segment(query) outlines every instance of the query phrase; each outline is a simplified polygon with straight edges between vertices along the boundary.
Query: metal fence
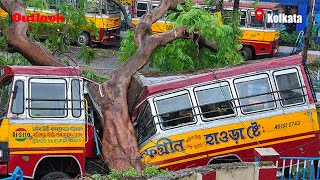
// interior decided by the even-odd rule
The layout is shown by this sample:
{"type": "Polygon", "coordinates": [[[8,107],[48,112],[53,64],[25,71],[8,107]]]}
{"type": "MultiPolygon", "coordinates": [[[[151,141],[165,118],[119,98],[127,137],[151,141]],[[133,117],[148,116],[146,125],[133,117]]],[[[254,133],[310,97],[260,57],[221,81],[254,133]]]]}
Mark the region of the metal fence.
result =
{"type": "MultiPolygon", "coordinates": [[[[282,171],[280,176],[282,180],[286,179],[293,180],[301,180],[299,179],[306,180],[311,180],[316,179],[314,180],[319,180],[320,170],[319,162],[320,158],[320,157],[314,157],[316,158],[308,157],[280,157],[281,160],[278,161],[282,161],[282,171]]],[[[276,162],[276,166],[277,168],[279,163],[277,160],[276,162]]]]}
{"type": "Polygon", "coordinates": [[[17,166],[11,176],[12,177],[5,178],[1,180],[23,180],[23,172],[20,168],[20,167],[17,166]]]}

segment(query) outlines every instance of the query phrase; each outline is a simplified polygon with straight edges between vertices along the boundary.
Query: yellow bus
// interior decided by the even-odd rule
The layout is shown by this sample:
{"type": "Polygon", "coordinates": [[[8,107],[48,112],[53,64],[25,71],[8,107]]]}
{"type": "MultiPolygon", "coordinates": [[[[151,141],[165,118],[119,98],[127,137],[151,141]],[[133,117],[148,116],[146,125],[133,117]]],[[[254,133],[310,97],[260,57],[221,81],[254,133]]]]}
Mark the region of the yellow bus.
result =
{"type": "MultiPolygon", "coordinates": [[[[254,147],[273,147],[281,156],[318,157],[320,140],[319,125],[316,108],[309,79],[302,63],[301,56],[294,56],[258,62],[251,62],[247,64],[226,69],[222,69],[191,75],[187,74],[157,78],[151,77],[141,77],[132,82],[128,99],[129,107],[137,137],[142,162],[173,170],[210,164],[230,162],[249,161],[254,161],[254,147]],[[139,87],[135,82],[143,82],[139,87]]],[[[100,124],[93,119],[92,112],[88,106],[90,100],[85,79],[81,77],[80,69],[71,67],[4,66],[0,70],[0,175],[11,175],[17,165],[21,168],[26,178],[37,179],[64,179],[78,177],[95,170],[92,166],[98,163],[96,156],[99,152],[99,143],[95,140],[97,136],[96,129],[102,128],[100,124]]]]}
{"type": "MultiPolygon", "coordinates": [[[[239,22],[240,28],[243,34],[240,40],[239,40],[243,47],[240,51],[246,60],[254,59],[258,55],[269,55],[273,56],[277,53],[279,49],[278,40],[280,35],[280,31],[277,24],[271,24],[266,23],[266,17],[268,13],[279,14],[280,4],[276,3],[260,3],[256,6],[263,9],[265,16],[260,20],[256,19],[254,13],[254,9],[252,3],[248,2],[240,2],[240,6],[241,16],[239,22]]],[[[159,1],[137,0],[135,3],[135,9],[132,20],[133,24],[138,24],[139,19],[143,14],[151,12],[153,8],[157,7],[160,3],[159,1]]],[[[152,25],[152,29],[153,33],[158,33],[165,32],[173,28],[174,24],[171,22],[165,21],[165,16],[152,25]]],[[[206,10],[213,13],[216,11],[212,8],[204,7],[204,1],[195,1],[206,10]]],[[[224,7],[226,12],[232,11],[232,3],[228,2],[224,2],[224,7]]],[[[220,15],[215,17],[221,17],[220,15]]]]}
{"type": "MultiPolygon", "coordinates": [[[[132,23],[136,25],[137,25],[141,16],[152,11],[152,10],[160,4],[160,1],[139,0],[136,1],[134,1],[135,6],[134,4],[135,9],[136,10],[132,11],[132,23]]],[[[163,17],[151,26],[153,33],[160,33],[165,32],[173,28],[174,27],[174,23],[167,21],[165,21],[165,17],[163,17]]]]}
{"type": "Polygon", "coordinates": [[[186,74],[159,78],[155,82],[155,78],[146,76],[141,78],[142,83],[140,97],[133,113],[133,118],[143,163],[155,165],[166,169],[173,170],[218,163],[254,161],[254,148],[265,147],[273,147],[281,156],[318,157],[320,140],[319,131],[319,124],[315,102],[308,76],[302,62],[301,55],[255,62],[226,69],[220,69],[194,75],[186,74]]]}
{"type": "MultiPolygon", "coordinates": [[[[101,2],[96,2],[95,6],[89,7],[88,12],[85,14],[87,22],[93,22],[98,30],[98,35],[96,38],[93,34],[93,30],[84,28],[82,33],[77,37],[76,42],[78,46],[84,45],[88,45],[92,43],[99,43],[107,45],[114,44],[118,43],[120,39],[120,32],[121,24],[120,13],[115,4],[104,1],[103,2],[99,1],[101,2]]],[[[33,7],[27,7],[26,10],[27,14],[39,13],[43,15],[53,14],[57,13],[55,4],[52,4],[48,10],[37,10],[33,7]]],[[[0,8],[0,18],[6,18],[8,14],[0,8]]],[[[46,35],[41,35],[44,37],[46,35]]]]}

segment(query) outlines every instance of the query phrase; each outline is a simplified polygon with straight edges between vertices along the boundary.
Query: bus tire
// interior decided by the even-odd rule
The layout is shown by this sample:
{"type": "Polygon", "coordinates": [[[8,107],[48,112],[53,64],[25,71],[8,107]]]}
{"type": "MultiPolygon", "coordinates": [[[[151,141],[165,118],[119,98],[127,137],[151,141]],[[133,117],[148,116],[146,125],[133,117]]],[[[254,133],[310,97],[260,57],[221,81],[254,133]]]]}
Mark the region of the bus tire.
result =
{"type": "Polygon", "coordinates": [[[40,180],[49,180],[64,179],[70,179],[71,177],[67,174],[63,172],[57,171],[53,172],[47,174],[43,176],[40,180]]]}
{"type": "Polygon", "coordinates": [[[246,46],[244,46],[241,50],[241,55],[244,57],[245,61],[252,60],[253,56],[253,52],[252,52],[251,48],[250,48],[246,46]]]}
{"type": "Polygon", "coordinates": [[[91,40],[90,39],[90,35],[88,33],[84,32],[83,32],[77,37],[76,44],[79,46],[89,46],[91,40]]]}

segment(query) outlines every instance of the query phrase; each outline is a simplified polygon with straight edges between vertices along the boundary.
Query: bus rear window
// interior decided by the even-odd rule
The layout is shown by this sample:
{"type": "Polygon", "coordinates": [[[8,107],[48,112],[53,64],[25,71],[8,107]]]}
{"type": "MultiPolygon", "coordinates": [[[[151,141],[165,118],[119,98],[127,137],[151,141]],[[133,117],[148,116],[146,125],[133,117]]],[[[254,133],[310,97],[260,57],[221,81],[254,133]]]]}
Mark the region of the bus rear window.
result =
{"type": "Polygon", "coordinates": [[[292,73],[276,75],[275,74],[275,78],[277,83],[277,87],[279,92],[280,100],[281,98],[281,103],[283,106],[287,106],[295,104],[299,104],[304,103],[304,100],[302,88],[299,81],[298,76],[296,72],[292,72],[292,73]]]}
{"type": "Polygon", "coordinates": [[[197,99],[198,103],[200,107],[202,117],[205,119],[224,116],[228,115],[232,115],[235,113],[233,109],[233,105],[231,101],[231,95],[229,85],[218,86],[220,85],[218,83],[216,87],[215,87],[211,85],[197,88],[196,87],[195,92],[197,99]]]}
{"type": "Polygon", "coordinates": [[[155,98],[155,103],[157,110],[158,116],[160,121],[161,127],[165,128],[165,129],[178,126],[182,126],[196,121],[193,119],[193,114],[191,102],[189,95],[189,93],[184,91],[179,93],[181,94],[169,97],[168,96],[168,95],[157,98],[155,98]]]}
{"type": "Polygon", "coordinates": [[[236,88],[239,96],[240,104],[243,113],[255,112],[265,110],[271,109],[275,108],[275,104],[270,85],[267,75],[259,75],[257,76],[238,79],[235,82],[236,88]]]}

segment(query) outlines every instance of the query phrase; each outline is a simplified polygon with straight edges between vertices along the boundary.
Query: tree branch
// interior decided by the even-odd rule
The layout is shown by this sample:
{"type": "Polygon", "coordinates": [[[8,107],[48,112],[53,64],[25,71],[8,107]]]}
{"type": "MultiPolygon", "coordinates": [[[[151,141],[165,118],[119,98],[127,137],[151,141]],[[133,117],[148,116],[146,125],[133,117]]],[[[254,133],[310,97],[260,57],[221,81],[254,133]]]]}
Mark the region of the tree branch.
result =
{"type": "Polygon", "coordinates": [[[113,2],[119,7],[123,14],[126,22],[133,30],[135,27],[135,26],[132,22],[128,17],[128,15],[125,8],[121,2],[117,0],[112,0],[112,2],[113,2]]]}
{"type": "MultiPolygon", "coordinates": [[[[18,52],[27,59],[30,63],[34,65],[49,66],[66,66],[62,62],[58,61],[44,46],[32,39],[28,38],[26,34],[27,32],[27,24],[23,22],[13,22],[11,26],[5,29],[5,33],[9,50],[18,52]]],[[[26,15],[23,0],[14,0],[16,1],[8,0],[0,0],[0,4],[7,13],[12,14],[18,13],[22,15],[26,15]]]]}
{"type": "Polygon", "coordinates": [[[171,30],[167,32],[159,34],[155,34],[146,39],[144,47],[138,49],[137,53],[128,60],[124,65],[119,68],[114,72],[116,78],[120,74],[125,74],[126,77],[131,77],[127,80],[130,82],[131,78],[132,75],[146,64],[149,60],[151,55],[156,48],[167,44],[177,39],[183,38],[185,39],[190,38],[190,34],[187,32],[187,28],[184,26],[180,27],[178,27],[171,30]]]}
{"type": "Polygon", "coordinates": [[[177,39],[184,38],[185,39],[190,38],[190,34],[187,31],[187,27],[183,26],[179,27],[177,27],[167,32],[159,34],[155,34],[149,37],[148,42],[148,44],[156,43],[157,47],[165,45],[168,43],[172,42],[172,41],[177,39]]]}
{"type": "Polygon", "coordinates": [[[202,36],[200,36],[199,41],[200,48],[201,47],[205,47],[214,52],[218,51],[217,50],[216,42],[214,41],[211,42],[207,40],[202,36]]]}
{"type": "Polygon", "coordinates": [[[134,40],[138,47],[139,48],[143,47],[145,44],[144,40],[145,40],[152,34],[151,25],[162,17],[169,9],[173,9],[176,5],[184,2],[186,0],[164,0],[160,3],[161,4],[154,9],[153,9],[151,13],[147,13],[143,15],[139,21],[139,23],[136,28],[134,32],[134,40]]]}
{"type": "Polygon", "coordinates": [[[184,0],[163,0],[160,4],[160,5],[153,9],[151,13],[148,13],[143,16],[142,17],[140,21],[149,24],[150,26],[155,22],[161,18],[169,9],[174,9],[177,4],[180,4],[186,1],[184,0]]]}

